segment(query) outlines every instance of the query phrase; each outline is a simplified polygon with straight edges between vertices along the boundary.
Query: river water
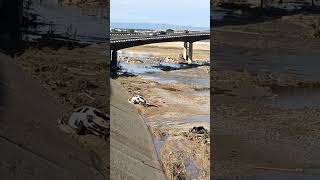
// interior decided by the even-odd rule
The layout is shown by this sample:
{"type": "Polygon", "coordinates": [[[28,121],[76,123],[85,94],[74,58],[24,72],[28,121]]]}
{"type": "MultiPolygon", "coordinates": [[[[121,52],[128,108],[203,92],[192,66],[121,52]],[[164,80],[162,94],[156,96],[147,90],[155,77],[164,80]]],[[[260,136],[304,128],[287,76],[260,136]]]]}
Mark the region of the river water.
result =
{"type": "MultiPolygon", "coordinates": [[[[122,56],[137,59],[144,62],[140,64],[130,64],[125,61],[120,61],[118,65],[122,67],[122,72],[125,72],[140,76],[144,79],[151,80],[161,83],[178,83],[187,84],[191,86],[198,86],[209,89],[210,85],[210,79],[209,75],[205,76],[201,76],[186,74],[185,72],[177,71],[173,70],[190,69],[190,73],[192,73],[192,68],[196,68],[196,66],[198,65],[192,66],[187,64],[182,64],[170,63],[164,62],[154,63],[154,61],[150,62],[150,58],[153,58],[157,54],[143,53],[132,53],[120,51],[119,52],[120,59],[122,56]]],[[[202,91],[204,92],[199,91],[197,95],[202,95],[209,96],[209,91],[202,91]]],[[[198,66],[200,66],[203,64],[199,64],[198,66]]]]}

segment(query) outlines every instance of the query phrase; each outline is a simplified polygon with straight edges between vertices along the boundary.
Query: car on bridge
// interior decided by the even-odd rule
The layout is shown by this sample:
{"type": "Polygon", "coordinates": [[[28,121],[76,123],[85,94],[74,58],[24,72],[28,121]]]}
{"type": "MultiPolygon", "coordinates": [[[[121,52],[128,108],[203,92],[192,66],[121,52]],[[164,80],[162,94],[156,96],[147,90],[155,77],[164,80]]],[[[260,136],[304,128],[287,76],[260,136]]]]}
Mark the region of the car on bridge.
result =
{"type": "Polygon", "coordinates": [[[158,34],[154,32],[152,32],[147,35],[151,36],[158,36],[158,34]]]}

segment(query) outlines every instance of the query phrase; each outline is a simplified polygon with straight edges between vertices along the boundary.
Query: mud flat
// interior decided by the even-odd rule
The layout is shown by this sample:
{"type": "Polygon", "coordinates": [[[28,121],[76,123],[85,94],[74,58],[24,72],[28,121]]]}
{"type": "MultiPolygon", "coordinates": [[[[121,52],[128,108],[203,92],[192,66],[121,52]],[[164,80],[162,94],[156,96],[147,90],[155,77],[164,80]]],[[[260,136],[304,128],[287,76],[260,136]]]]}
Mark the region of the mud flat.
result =
{"type": "MultiPolygon", "coordinates": [[[[153,137],[153,141],[162,165],[168,179],[210,179],[210,162],[209,158],[210,154],[209,121],[209,66],[205,65],[194,66],[178,65],[176,59],[172,57],[168,58],[169,53],[176,54],[180,47],[175,43],[168,44],[162,44],[161,46],[153,45],[149,47],[140,47],[127,49],[120,56],[120,66],[126,71],[130,72],[133,76],[129,76],[123,75],[117,79],[128,92],[131,96],[139,94],[146,98],[148,106],[146,107],[135,105],[147,123],[151,130],[153,137]],[[190,128],[202,126],[208,130],[205,134],[200,134],[189,132],[190,128]]],[[[203,63],[209,61],[204,59],[197,61],[203,63]]],[[[203,57],[208,57],[208,54],[204,54],[203,57]]],[[[204,52],[209,53],[208,49],[204,52]]]]}
{"type": "Polygon", "coordinates": [[[319,40],[314,34],[313,21],[319,19],[319,15],[307,14],[298,14],[274,18],[267,18],[263,21],[251,21],[234,25],[226,25],[218,27],[212,31],[215,38],[213,52],[214,67],[211,72],[211,85],[212,91],[211,98],[211,111],[214,119],[211,123],[213,134],[215,155],[213,159],[215,163],[214,172],[216,177],[223,178],[230,178],[243,177],[275,179],[277,175],[281,174],[283,179],[291,179],[296,173],[303,179],[310,179],[320,176],[315,170],[310,176],[309,169],[319,169],[319,144],[317,140],[319,135],[318,121],[320,112],[319,102],[305,103],[302,99],[306,98],[305,94],[290,93],[306,89],[316,97],[319,80],[318,72],[312,68],[318,64],[314,57],[319,56],[319,52],[315,50],[320,45],[319,40]],[[296,105],[291,107],[290,103],[296,105]]]}
{"type": "MultiPolygon", "coordinates": [[[[131,48],[121,50],[122,52],[129,53],[136,53],[140,54],[145,53],[152,54],[158,57],[165,57],[172,58],[176,59],[182,56],[183,48],[183,42],[169,42],[167,43],[159,43],[147,45],[139,46],[131,48]]],[[[210,52],[209,54],[210,48],[210,42],[206,41],[202,41],[200,42],[194,42],[193,49],[194,49],[193,56],[194,60],[207,61],[210,57],[210,52]]]]}
{"type": "Polygon", "coordinates": [[[303,107],[289,108],[285,106],[280,107],[264,103],[263,99],[273,98],[276,94],[271,90],[272,86],[281,87],[287,82],[279,82],[275,80],[271,80],[273,85],[264,86],[270,79],[263,80],[245,73],[217,71],[213,76],[213,104],[212,108],[214,119],[212,123],[216,155],[215,160],[217,165],[216,170],[216,176],[221,177],[244,176],[253,175],[262,171],[256,167],[272,167],[279,168],[279,171],[286,168],[291,169],[300,168],[305,169],[319,167],[318,146],[317,137],[319,136],[318,125],[318,120],[320,112],[319,106],[313,107],[303,107]],[[268,152],[261,151],[262,147],[268,148],[268,152]],[[257,157],[251,155],[256,153],[257,157]]]}

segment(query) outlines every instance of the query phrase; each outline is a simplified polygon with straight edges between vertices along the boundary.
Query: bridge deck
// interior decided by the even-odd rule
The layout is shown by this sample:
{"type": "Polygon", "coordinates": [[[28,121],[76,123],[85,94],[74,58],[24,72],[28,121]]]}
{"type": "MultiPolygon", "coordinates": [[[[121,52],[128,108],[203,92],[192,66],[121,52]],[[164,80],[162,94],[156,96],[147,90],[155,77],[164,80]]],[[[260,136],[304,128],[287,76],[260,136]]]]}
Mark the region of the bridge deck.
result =
{"type": "Polygon", "coordinates": [[[179,41],[186,42],[192,42],[210,39],[210,33],[198,33],[196,34],[183,34],[163,35],[156,36],[138,35],[111,35],[110,45],[111,45],[110,49],[112,50],[116,50],[121,49],[132,47],[142,45],[154,43],[169,42],[179,41]]]}

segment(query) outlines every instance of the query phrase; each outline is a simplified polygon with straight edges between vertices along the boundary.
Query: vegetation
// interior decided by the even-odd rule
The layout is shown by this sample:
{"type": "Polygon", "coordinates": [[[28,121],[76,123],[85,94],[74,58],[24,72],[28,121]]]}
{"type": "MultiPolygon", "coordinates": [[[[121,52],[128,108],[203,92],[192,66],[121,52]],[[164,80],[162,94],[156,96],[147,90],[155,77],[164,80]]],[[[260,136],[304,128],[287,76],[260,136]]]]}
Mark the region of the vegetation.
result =
{"type": "Polygon", "coordinates": [[[111,29],[111,33],[115,33],[119,32],[119,31],[115,29],[111,29]]]}
{"type": "Polygon", "coordinates": [[[135,30],[133,29],[128,29],[127,32],[131,34],[135,32],[135,30]]]}
{"type": "Polygon", "coordinates": [[[166,32],[167,34],[174,33],[174,30],[172,29],[167,29],[166,32]]]}

